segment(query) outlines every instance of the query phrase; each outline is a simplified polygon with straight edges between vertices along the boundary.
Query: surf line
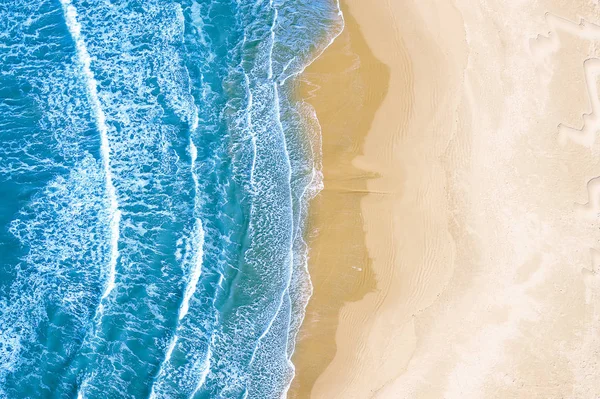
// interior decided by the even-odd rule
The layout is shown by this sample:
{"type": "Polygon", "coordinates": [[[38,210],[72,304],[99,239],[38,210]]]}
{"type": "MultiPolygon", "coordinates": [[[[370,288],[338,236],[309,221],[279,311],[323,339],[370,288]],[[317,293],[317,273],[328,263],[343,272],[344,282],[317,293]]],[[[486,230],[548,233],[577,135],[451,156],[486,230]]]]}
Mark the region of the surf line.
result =
{"type": "MultiPolygon", "coordinates": [[[[195,233],[194,237],[196,241],[196,246],[193,258],[192,267],[188,282],[184,292],[184,297],[179,310],[178,318],[180,322],[187,314],[189,309],[189,301],[196,291],[202,270],[204,239],[204,230],[200,217],[196,217],[195,226],[195,233]]],[[[200,193],[199,180],[195,170],[195,166],[197,158],[197,149],[190,136],[189,146],[189,150],[191,157],[191,162],[190,166],[192,177],[194,184],[195,200],[197,203],[200,193]]],[[[195,127],[191,130],[195,132],[195,127]]]]}
{"type": "MultiPolygon", "coordinates": [[[[278,81],[279,86],[283,86],[288,78],[296,77],[302,75],[308,67],[320,57],[335,41],[341,34],[345,28],[346,22],[341,7],[340,0],[336,0],[337,10],[337,14],[341,21],[341,26],[330,38],[329,42],[321,49],[316,53],[303,65],[301,69],[292,73],[284,77],[278,81]]],[[[291,352],[287,353],[287,362],[292,371],[292,375],[283,391],[283,397],[287,397],[292,382],[296,375],[296,368],[292,361],[292,357],[295,350],[295,346],[296,342],[293,342],[291,352]]],[[[313,176],[310,185],[314,183],[315,176],[317,176],[318,191],[322,190],[322,168],[316,170],[313,164],[313,176]]],[[[308,282],[310,286],[310,295],[304,301],[303,306],[305,310],[313,290],[313,284],[308,271],[308,265],[306,262],[304,266],[308,276],[308,282]]],[[[293,241],[297,234],[301,235],[300,226],[295,226],[298,230],[294,232],[292,239],[292,264],[293,262],[293,241]]],[[[308,185],[304,189],[300,198],[303,202],[308,185]]],[[[291,60],[283,69],[280,76],[284,74],[291,62],[291,60]]],[[[278,91],[277,81],[275,81],[275,91],[278,96],[278,91]]],[[[299,321],[302,326],[305,313],[304,313],[299,321]]],[[[319,125],[320,133],[322,134],[320,122],[316,119],[319,125]]],[[[297,335],[297,331],[292,339],[296,340],[297,335]]],[[[274,41],[274,32],[272,29],[272,36],[274,41]]],[[[287,290],[289,290],[290,285],[289,282],[287,290]]],[[[318,151],[322,151],[320,146],[318,151]]],[[[290,315],[290,324],[292,315],[290,315]]],[[[317,195],[314,192],[313,196],[317,195]]]]}
{"type": "MultiPolygon", "coordinates": [[[[273,95],[275,121],[277,125],[278,132],[281,136],[281,143],[285,159],[287,171],[286,181],[288,186],[288,192],[289,196],[286,200],[290,207],[290,224],[292,227],[292,231],[290,235],[288,249],[289,257],[285,265],[288,267],[285,288],[277,300],[277,307],[266,327],[259,337],[256,345],[248,364],[252,365],[255,359],[257,350],[260,344],[270,331],[276,319],[282,310],[284,302],[289,293],[293,271],[294,258],[293,247],[293,239],[294,221],[293,214],[291,210],[293,201],[291,189],[292,168],[284,130],[281,120],[281,116],[279,90],[279,85],[274,77],[273,70],[273,54],[276,37],[275,31],[278,23],[279,11],[275,5],[273,0],[270,0],[269,5],[274,12],[272,24],[270,28],[270,43],[268,73],[268,82],[272,85],[273,95]]],[[[288,315],[288,331],[290,324],[290,319],[291,315],[288,315]]]]}
{"type": "Polygon", "coordinates": [[[77,20],[77,9],[71,4],[71,0],[60,0],[62,6],[66,24],[76,47],[77,58],[84,76],[89,98],[96,122],[96,127],[100,134],[101,146],[101,156],[105,177],[105,187],[109,202],[110,228],[110,257],[105,286],[94,319],[103,313],[103,303],[115,286],[116,267],[119,256],[118,241],[119,243],[121,213],[111,171],[110,159],[111,151],[108,136],[108,127],[106,123],[106,117],[99,101],[97,86],[97,82],[91,69],[91,60],[83,37],[81,33],[81,25],[77,20]]]}
{"type": "MultiPolygon", "coordinates": [[[[192,238],[195,242],[196,246],[193,252],[191,270],[185,287],[184,294],[178,313],[178,319],[174,334],[169,344],[164,358],[159,367],[158,373],[152,383],[148,399],[156,399],[157,395],[157,390],[156,385],[160,386],[167,372],[165,368],[169,363],[174,349],[179,339],[177,333],[181,327],[181,321],[188,314],[189,308],[189,302],[196,291],[199,280],[202,272],[204,240],[204,231],[201,219],[198,216],[195,221],[194,232],[192,238]]],[[[190,135],[189,144],[189,152],[191,157],[190,168],[195,189],[196,206],[198,205],[199,191],[200,193],[199,180],[195,168],[197,157],[197,148],[194,144],[190,135]]],[[[203,383],[208,372],[208,366],[201,366],[199,380],[203,383]]],[[[206,359],[202,364],[210,364],[211,351],[209,347],[206,359]]],[[[192,131],[196,131],[198,122],[196,116],[192,125],[192,131]]],[[[197,387],[190,397],[194,396],[198,389],[197,387]]]]}
{"type": "MultiPolygon", "coordinates": [[[[159,367],[158,372],[152,382],[148,399],[157,399],[157,386],[160,387],[167,372],[166,367],[168,367],[173,352],[178,342],[179,338],[177,334],[180,330],[182,321],[189,312],[189,303],[196,291],[202,272],[204,253],[204,247],[205,233],[202,221],[199,215],[197,215],[200,204],[200,183],[196,169],[196,165],[198,154],[198,150],[193,140],[194,133],[197,131],[199,123],[198,108],[194,101],[190,88],[189,95],[191,99],[191,117],[188,118],[189,128],[189,139],[188,152],[190,156],[190,171],[194,187],[194,212],[195,216],[194,229],[189,239],[193,241],[192,248],[192,258],[190,271],[185,287],[182,300],[178,312],[178,319],[175,328],[175,332],[172,337],[166,351],[165,356],[159,367]]],[[[211,352],[209,347],[206,359],[203,363],[205,367],[201,368],[199,379],[203,382],[207,375],[210,362],[211,352]]],[[[198,388],[195,389],[190,397],[194,396],[198,388]]],[[[190,81],[189,73],[186,68],[188,81],[190,81]]],[[[161,397],[165,394],[161,391],[160,395],[161,397]]]]}

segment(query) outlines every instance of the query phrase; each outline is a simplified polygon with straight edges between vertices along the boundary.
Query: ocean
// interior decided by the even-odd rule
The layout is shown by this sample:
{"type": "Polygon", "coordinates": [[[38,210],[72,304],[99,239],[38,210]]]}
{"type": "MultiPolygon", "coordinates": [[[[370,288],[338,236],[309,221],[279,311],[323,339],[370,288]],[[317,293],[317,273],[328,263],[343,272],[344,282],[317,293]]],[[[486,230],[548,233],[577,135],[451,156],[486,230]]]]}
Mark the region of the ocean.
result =
{"type": "Polygon", "coordinates": [[[307,271],[306,218],[309,201],[321,189],[320,154],[320,129],[313,109],[296,95],[300,74],[331,42],[344,26],[339,6],[334,0],[0,0],[0,398],[282,398],[295,374],[290,358],[312,285],[307,271]]]}

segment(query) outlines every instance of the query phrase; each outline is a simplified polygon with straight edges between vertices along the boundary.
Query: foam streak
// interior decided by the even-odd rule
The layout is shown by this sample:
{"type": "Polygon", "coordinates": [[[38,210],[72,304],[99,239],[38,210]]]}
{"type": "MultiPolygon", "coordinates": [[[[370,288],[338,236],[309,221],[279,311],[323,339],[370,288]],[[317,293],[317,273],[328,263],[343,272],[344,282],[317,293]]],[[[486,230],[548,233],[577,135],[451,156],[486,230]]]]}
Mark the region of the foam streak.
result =
{"type": "Polygon", "coordinates": [[[109,203],[110,227],[110,258],[105,287],[96,314],[102,313],[103,303],[115,286],[116,267],[119,256],[118,242],[119,244],[121,213],[113,181],[110,163],[111,150],[108,135],[108,127],[106,123],[106,117],[100,103],[97,88],[97,82],[91,69],[91,60],[87,50],[84,38],[81,33],[81,26],[77,19],[77,9],[71,4],[71,0],[60,0],[68,29],[76,46],[76,54],[84,76],[91,105],[96,122],[96,126],[100,134],[102,163],[105,174],[105,185],[109,203]]]}
{"type": "MultiPolygon", "coordinates": [[[[291,188],[292,168],[288,151],[283,126],[281,122],[281,114],[278,83],[273,81],[274,110],[278,131],[281,135],[281,141],[285,155],[287,168],[288,172],[287,177],[287,185],[291,188]]],[[[289,268],[288,273],[288,277],[286,283],[286,287],[282,292],[277,304],[277,308],[267,326],[261,335],[258,340],[257,346],[269,332],[282,307],[286,295],[289,295],[289,289],[291,282],[293,263],[293,240],[290,240],[289,247],[289,253],[290,255],[288,263],[289,268]]],[[[275,29],[279,12],[275,7],[273,23],[271,29],[271,47],[269,53],[269,67],[268,76],[269,80],[273,80],[272,55],[275,43],[275,29]]],[[[292,193],[290,188],[288,200],[291,205],[293,201],[292,193]]],[[[252,353],[250,364],[255,360],[256,350],[252,353]]],[[[293,216],[290,212],[290,226],[294,224],[293,216]]],[[[273,1],[269,4],[273,7],[273,1]]]]}
{"type": "MultiPolygon", "coordinates": [[[[197,217],[195,225],[195,231],[194,238],[196,241],[196,246],[192,268],[188,283],[185,290],[183,300],[179,310],[179,320],[183,319],[187,313],[189,308],[189,301],[195,292],[201,274],[203,258],[204,232],[201,219],[197,217]]],[[[195,194],[195,198],[199,198],[199,180],[195,170],[195,165],[197,157],[197,149],[190,136],[190,141],[189,145],[191,158],[191,163],[190,167],[194,184],[195,194]]]]}
{"type": "MultiPolygon", "coordinates": [[[[309,66],[324,53],[326,49],[330,47],[342,32],[345,28],[345,19],[341,7],[340,0],[336,0],[338,15],[342,21],[341,28],[337,33],[332,36],[328,44],[321,49],[312,59],[307,62],[301,70],[296,73],[284,78],[279,84],[282,86],[289,77],[301,75],[306,69],[309,66]]],[[[287,397],[292,382],[295,377],[296,371],[295,366],[292,361],[293,352],[295,347],[295,344],[291,352],[287,354],[288,358],[288,363],[291,367],[292,371],[292,377],[285,388],[282,394],[282,397],[287,397]]],[[[323,178],[321,169],[316,170],[313,166],[313,174],[310,185],[314,184],[316,178],[318,191],[321,191],[322,187],[322,180],[323,178]]],[[[306,262],[305,265],[308,277],[308,282],[310,286],[310,295],[305,300],[303,305],[305,309],[312,295],[313,284],[308,271],[308,264],[306,262]]],[[[306,192],[306,187],[302,194],[303,199],[306,192]]],[[[321,125],[319,123],[319,129],[321,129],[321,125]]],[[[320,158],[323,154],[318,154],[320,158]]],[[[287,64],[284,70],[287,69],[287,64]]],[[[313,193],[313,198],[316,193],[313,193]]]]}

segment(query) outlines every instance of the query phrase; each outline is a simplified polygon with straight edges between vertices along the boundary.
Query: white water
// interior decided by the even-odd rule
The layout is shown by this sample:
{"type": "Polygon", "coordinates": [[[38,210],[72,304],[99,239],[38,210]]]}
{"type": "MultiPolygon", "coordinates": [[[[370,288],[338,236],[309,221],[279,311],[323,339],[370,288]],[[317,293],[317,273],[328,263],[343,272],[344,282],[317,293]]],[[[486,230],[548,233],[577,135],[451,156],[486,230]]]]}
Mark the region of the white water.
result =
{"type": "Polygon", "coordinates": [[[71,0],[60,0],[68,29],[76,46],[77,57],[81,67],[85,79],[89,97],[96,121],[97,128],[100,134],[101,144],[101,154],[103,167],[105,174],[105,182],[107,194],[109,201],[110,228],[111,232],[110,237],[110,258],[104,291],[103,291],[98,309],[98,311],[101,315],[103,307],[102,301],[109,295],[115,286],[116,271],[116,267],[119,256],[118,243],[119,242],[121,213],[119,206],[115,188],[113,182],[110,161],[111,151],[108,136],[108,127],[106,124],[106,118],[101,106],[97,89],[97,82],[91,69],[91,60],[81,33],[81,26],[77,19],[77,9],[71,4],[71,0]]]}
{"type": "MultiPolygon", "coordinates": [[[[273,23],[270,29],[271,41],[271,47],[269,53],[269,60],[268,79],[272,81],[273,75],[273,62],[272,57],[274,48],[275,40],[275,28],[277,23],[278,15],[278,11],[276,7],[274,11],[274,16],[273,23]]],[[[273,0],[270,1],[270,6],[273,7],[273,0]]]]}
{"type": "MultiPolygon", "coordinates": [[[[164,365],[169,362],[173,351],[176,345],[178,340],[178,336],[174,335],[169,345],[165,354],[165,357],[159,368],[159,372],[156,379],[158,381],[163,376],[164,372],[164,365]]],[[[152,384],[151,391],[147,399],[156,399],[155,384],[152,384]]]]}
{"type": "Polygon", "coordinates": [[[88,384],[88,380],[84,380],[81,384],[78,389],[77,395],[77,399],[84,399],[86,398],[83,392],[87,386],[88,384]]]}
{"type": "MultiPolygon", "coordinates": [[[[291,189],[292,167],[290,159],[290,155],[288,151],[283,127],[281,121],[281,116],[278,83],[273,81],[274,109],[278,131],[281,136],[281,141],[285,155],[286,163],[288,171],[286,180],[289,188],[289,196],[287,199],[291,207],[293,201],[291,189]]],[[[293,252],[293,236],[289,244],[288,276],[286,282],[286,288],[281,293],[276,310],[263,332],[258,339],[253,353],[251,357],[250,364],[252,364],[256,354],[256,350],[261,342],[271,329],[282,307],[285,296],[289,294],[289,289],[291,281],[294,255],[293,252]]],[[[274,49],[275,39],[275,27],[277,23],[278,11],[275,7],[274,14],[274,19],[271,28],[271,40],[269,54],[269,63],[268,76],[269,80],[273,80],[272,54],[274,49]]],[[[290,226],[294,224],[292,211],[290,213],[290,226]]],[[[273,7],[273,0],[269,3],[273,7]]]]}
{"type": "MultiPolygon", "coordinates": [[[[285,77],[279,84],[283,85],[289,78],[301,75],[310,65],[324,53],[326,49],[330,47],[345,28],[345,22],[343,14],[341,10],[340,1],[336,0],[338,11],[338,15],[341,20],[341,29],[336,33],[332,36],[328,44],[324,46],[321,50],[316,53],[312,59],[311,59],[298,71],[285,77]]],[[[292,58],[283,69],[282,74],[289,66],[293,60],[292,58]]]]}
{"type": "MultiPolygon", "coordinates": [[[[248,75],[244,72],[244,77],[247,96],[248,96],[248,100],[246,108],[246,122],[251,135],[252,151],[253,149],[252,163],[250,171],[250,183],[253,190],[254,188],[254,178],[256,166],[257,150],[257,139],[256,134],[253,128],[252,119],[252,114],[251,110],[253,105],[253,97],[252,92],[250,88],[250,80],[248,75]]],[[[244,42],[246,41],[246,37],[244,35],[244,42]]]]}
{"type": "Polygon", "coordinates": [[[199,391],[204,384],[210,369],[212,354],[210,347],[209,347],[205,358],[203,362],[200,366],[200,373],[198,383],[196,387],[189,397],[191,399],[193,399],[198,391],[199,391]]]}
{"type": "MultiPolygon", "coordinates": [[[[202,222],[198,217],[195,224],[195,233],[192,238],[196,241],[196,246],[192,268],[188,283],[185,290],[183,300],[179,310],[179,320],[183,319],[186,315],[189,309],[189,301],[196,291],[198,282],[201,274],[203,259],[204,233],[202,222]]],[[[197,174],[195,172],[195,166],[197,158],[197,149],[190,136],[190,141],[189,146],[191,158],[191,169],[195,192],[195,198],[199,198],[199,182],[197,174]]]]}
{"type": "MultiPolygon", "coordinates": [[[[199,280],[201,275],[203,260],[204,232],[201,220],[197,218],[195,224],[195,231],[191,238],[197,244],[193,256],[192,269],[188,281],[186,285],[182,302],[179,308],[178,321],[181,321],[187,314],[189,310],[189,302],[196,291],[199,280]]],[[[171,357],[179,339],[177,333],[175,333],[171,339],[166,352],[164,360],[160,364],[159,371],[151,387],[151,392],[147,399],[153,399],[164,396],[164,392],[157,394],[157,384],[159,387],[166,373],[166,367],[168,367],[171,357]]],[[[189,149],[191,160],[190,167],[195,189],[195,198],[198,198],[199,192],[199,181],[197,175],[194,170],[197,158],[197,149],[190,136],[189,149]]],[[[199,378],[204,381],[209,370],[202,370],[199,378]]],[[[198,126],[197,118],[194,118],[191,126],[194,130],[198,126]]],[[[179,330],[181,324],[177,323],[176,332],[179,330]]],[[[197,386],[196,390],[200,389],[197,386]]]]}
{"type": "MultiPolygon", "coordinates": [[[[326,49],[330,47],[342,32],[345,28],[345,21],[343,13],[341,9],[340,0],[336,0],[338,11],[338,15],[341,20],[341,28],[331,37],[330,41],[307,62],[299,71],[284,78],[278,85],[283,86],[288,78],[301,75],[308,67],[324,53],[326,49]]],[[[323,189],[323,174],[320,164],[318,168],[313,167],[312,179],[309,185],[304,189],[301,197],[301,201],[309,201],[323,189]],[[314,190],[311,197],[305,199],[305,195],[309,189],[314,190]]],[[[295,366],[291,360],[294,352],[295,344],[294,344],[290,353],[287,354],[288,358],[288,363],[292,371],[292,375],[287,385],[282,393],[281,398],[287,398],[292,382],[295,377],[295,366]]],[[[303,307],[305,309],[312,295],[313,286],[308,269],[308,264],[306,259],[305,266],[306,274],[308,277],[308,283],[310,287],[309,293],[304,300],[303,307]]],[[[319,127],[319,134],[322,134],[321,126],[315,112],[315,119],[319,127]]],[[[317,148],[321,153],[317,154],[319,161],[322,157],[322,147],[317,148]]],[[[282,73],[288,68],[292,60],[290,60],[283,70],[282,73]]],[[[304,311],[299,317],[304,318],[304,311]]],[[[271,36],[274,37],[274,29],[271,36]]],[[[304,205],[301,206],[308,206],[308,204],[304,205]]]]}

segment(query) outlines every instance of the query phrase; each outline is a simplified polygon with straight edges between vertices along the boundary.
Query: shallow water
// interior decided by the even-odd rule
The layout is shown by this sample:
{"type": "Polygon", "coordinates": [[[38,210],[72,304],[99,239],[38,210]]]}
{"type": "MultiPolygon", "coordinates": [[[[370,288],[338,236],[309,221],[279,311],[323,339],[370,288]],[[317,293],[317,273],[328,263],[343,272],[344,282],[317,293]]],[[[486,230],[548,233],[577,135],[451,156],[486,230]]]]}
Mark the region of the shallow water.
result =
{"type": "Polygon", "coordinates": [[[301,0],[135,1],[16,0],[0,3],[0,365],[0,398],[281,398],[294,374],[290,359],[310,288],[306,267],[306,245],[302,239],[307,202],[320,188],[318,126],[311,108],[293,97],[297,74],[340,32],[342,21],[337,4],[329,0],[301,0]]]}

